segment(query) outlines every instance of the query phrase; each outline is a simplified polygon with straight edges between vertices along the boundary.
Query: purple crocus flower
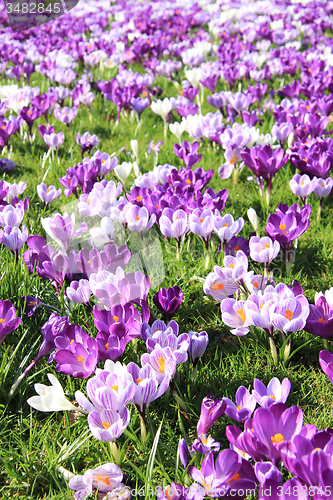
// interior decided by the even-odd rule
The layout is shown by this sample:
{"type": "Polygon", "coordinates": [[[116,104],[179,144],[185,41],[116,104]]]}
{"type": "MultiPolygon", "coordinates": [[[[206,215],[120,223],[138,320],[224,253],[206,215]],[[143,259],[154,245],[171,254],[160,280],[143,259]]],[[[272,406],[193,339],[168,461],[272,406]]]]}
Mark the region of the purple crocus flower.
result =
{"type": "Polygon", "coordinates": [[[314,335],[329,339],[332,337],[333,331],[333,290],[332,288],[326,291],[324,295],[322,292],[315,294],[315,305],[309,304],[310,312],[305,325],[304,330],[314,335]]]}
{"type": "Polygon", "coordinates": [[[179,457],[182,465],[184,469],[185,470],[189,462],[189,453],[188,446],[185,439],[183,438],[181,438],[179,442],[178,449],[179,457]]]}
{"type": "Polygon", "coordinates": [[[292,123],[284,122],[286,123],[275,123],[271,131],[272,136],[276,137],[277,140],[280,144],[282,148],[289,136],[293,131],[294,127],[293,127],[292,123]]]}
{"type": "Polygon", "coordinates": [[[66,292],[69,299],[76,303],[88,304],[90,299],[91,291],[89,281],[85,279],[81,279],[80,281],[72,281],[70,287],[67,287],[66,292]]]}
{"type": "Polygon", "coordinates": [[[234,299],[228,298],[221,301],[222,320],[226,325],[232,328],[231,333],[237,336],[242,336],[246,335],[249,331],[248,326],[249,322],[247,318],[246,301],[242,300],[237,301],[234,299]]]}
{"type": "Polygon", "coordinates": [[[48,187],[44,184],[46,183],[42,183],[38,185],[37,186],[37,193],[39,197],[44,203],[45,206],[48,206],[49,204],[60,196],[62,192],[61,188],[57,189],[52,185],[48,187]]]}
{"type": "Polygon", "coordinates": [[[259,408],[255,411],[252,419],[248,419],[245,423],[243,432],[237,427],[233,426],[227,427],[226,432],[227,437],[232,444],[249,455],[256,461],[271,460],[275,465],[279,465],[281,458],[281,443],[290,441],[294,435],[299,434],[302,428],[303,418],[302,410],[295,406],[288,408],[282,403],[278,403],[266,408],[259,408]]]}
{"type": "Polygon", "coordinates": [[[319,355],[319,362],[321,367],[324,372],[328,377],[332,384],[333,382],[333,355],[332,353],[328,351],[322,350],[319,355]]]}
{"type": "Polygon", "coordinates": [[[0,204],[0,226],[4,227],[7,226],[15,226],[19,227],[22,222],[25,212],[24,203],[21,199],[18,203],[15,203],[16,206],[11,205],[1,206],[0,204]]]}
{"type": "Polygon", "coordinates": [[[150,102],[151,101],[147,98],[142,99],[138,97],[139,98],[132,97],[130,101],[130,103],[135,111],[137,112],[139,119],[140,119],[142,112],[149,106],[150,102]]]}
{"type": "Polygon", "coordinates": [[[161,288],[158,293],[153,296],[153,300],[154,304],[159,310],[162,314],[165,320],[170,319],[176,312],[180,306],[183,300],[183,293],[178,285],[167,289],[161,288]]]}
{"type": "Polygon", "coordinates": [[[205,244],[207,251],[208,249],[209,241],[211,238],[214,229],[214,225],[215,217],[212,211],[208,209],[203,209],[198,208],[193,210],[193,211],[189,216],[189,229],[195,234],[202,238],[205,244]]]}
{"type": "Polygon", "coordinates": [[[248,461],[241,459],[235,451],[229,449],[225,449],[219,453],[214,466],[214,453],[210,452],[203,459],[200,470],[193,466],[188,467],[189,473],[193,479],[204,487],[207,495],[230,498],[235,497],[242,498],[246,490],[256,491],[256,482],[253,467],[248,461]],[[244,493],[239,497],[237,493],[241,491],[244,493]]]}
{"type": "Polygon", "coordinates": [[[84,154],[87,150],[88,154],[100,141],[97,136],[96,134],[92,135],[88,132],[85,132],[82,136],[79,132],[76,137],[76,141],[79,146],[81,146],[81,155],[83,159],[84,154]]]}
{"type": "Polygon", "coordinates": [[[305,175],[295,174],[290,181],[290,187],[293,193],[300,198],[304,206],[306,203],[307,197],[314,191],[317,183],[317,178],[315,177],[311,180],[308,175],[304,174],[305,175]]]}
{"type": "MultiPolygon", "coordinates": [[[[108,360],[115,361],[122,355],[125,349],[127,343],[125,337],[123,336],[112,333],[110,334],[103,332],[99,332],[96,337],[98,348],[98,356],[100,360],[104,361],[108,360]]],[[[122,329],[122,333],[120,328],[117,333],[121,333],[125,334],[125,328],[121,324],[122,329]]]]}
{"type": "Polygon", "coordinates": [[[275,214],[269,214],[268,223],[265,229],[267,233],[274,241],[278,241],[283,249],[287,268],[292,264],[292,262],[288,262],[290,250],[291,250],[293,241],[301,236],[307,229],[310,223],[311,205],[305,205],[300,209],[299,205],[295,203],[289,207],[285,204],[280,203],[277,208],[275,214]]]}
{"type": "Polygon", "coordinates": [[[287,299],[277,304],[271,310],[273,323],[276,329],[288,335],[289,333],[299,331],[303,329],[306,325],[306,321],[309,315],[309,306],[304,296],[302,301],[300,301],[295,298],[287,299]]]}
{"type": "Polygon", "coordinates": [[[58,213],[52,218],[41,218],[41,222],[43,227],[49,236],[59,244],[63,248],[67,251],[70,249],[71,241],[74,238],[84,233],[88,228],[86,222],[82,222],[79,227],[74,230],[74,225],[75,221],[74,217],[68,216],[61,217],[58,213]]]}
{"type": "Polygon", "coordinates": [[[151,327],[144,321],[141,327],[141,338],[146,344],[147,348],[150,353],[157,347],[165,348],[166,347],[170,347],[174,354],[177,364],[187,361],[188,356],[187,353],[189,345],[189,336],[185,333],[178,336],[179,327],[175,321],[170,321],[167,326],[161,320],[155,320],[151,327]]]}
{"type": "Polygon", "coordinates": [[[273,404],[278,403],[285,403],[288,397],[290,392],[291,384],[288,378],[285,378],[281,383],[275,376],[269,383],[267,387],[258,379],[254,379],[254,389],[252,393],[256,401],[261,407],[268,408],[273,404]]]}
{"type": "Polygon", "coordinates": [[[135,392],[133,396],[132,401],[135,405],[141,415],[143,416],[150,403],[163,395],[169,387],[170,379],[170,375],[165,375],[159,382],[155,376],[155,373],[152,367],[148,363],[142,368],[132,362],[127,365],[127,371],[132,377],[135,384],[135,392]]]}
{"type": "Polygon", "coordinates": [[[6,335],[14,331],[21,323],[21,318],[16,317],[16,309],[10,301],[6,300],[0,300],[0,344],[2,343],[6,335]]]}
{"type": "Polygon", "coordinates": [[[288,155],[284,153],[284,149],[280,148],[273,150],[270,145],[260,146],[260,145],[252,148],[251,150],[247,148],[244,149],[241,154],[245,164],[254,174],[258,179],[261,189],[262,187],[262,178],[267,182],[267,199],[269,200],[272,179],[276,172],[286,164],[288,160],[288,155]]]}
{"type": "Polygon", "coordinates": [[[189,331],[188,334],[190,340],[189,351],[190,356],[193,364],[195,366],[204,353],[206,349],[209,342],[209,338],[207,332],[203,331],[199,333],[197,332],[189,331]]]}
{"type": "Polygon", "coordinates": [[[260,237],[253,236],[250,240],[249,246],[250,250],[250,258],[256,262],[263,263],[268,266],[272,260],[277,256],[280,250],[280,245],[278,241],[273,241],[268,237],[258,238],[260,237]]]}
{"type": "Polygon", "coordinates": [[[88,416],[88,422],[90,430],[94,437],[99,440],[105,442],[115,442],[124,432],[130,421],[130,412],[125,406],[117,412],[111,409],[100,412],[91,412],[88,416]]]}
{"type": "Polygon", "coordinates": [[[192,145],[187,141],[183,141],[182,145],[174,144],[174,152],[177,156],[183,160],[187,168],[191,168],[199,162],[202,156],[201,154],[196,154],[198,153],[199,143],[195,141],[192,145]]]}
{"type": "Polygon", "coordinates": [[[74,498],[78,500],[84,500],[91,494],[97,490],[102,493],[112,492],[119,487],[123,486],[122,482],[123,474],[120,468],[114,463],[106,463],[95,468],[86,470],[83,476],[75,475],[70,478],[68,486],[72,490],[76,491],[74,498]]]}
{"type": "Polygon", "coordinates": [[[27,240],[28,236],[28,230],[26,226],[22,226],[22,231],[17,227],[5,226],[2,232],[0,229],[0,242],[1,240],[1,232],[2,234],[2,244],[9,250],[17,256],[20,250],[23,245],[27,240]]]}
{"type": "Polygon", "coordinates": [[[137,205],[133,205],[126,211],[125,216],[126,223],[129,230],[136,233],[141,233],[150,229],[154,224],[156,220],[156,215],[152,214],[149,220],[149,215],[148,211],[146,207],[141,207],[137,205]]]}
{"type": "Polygon", "coordinates": [[[214,230],[216,234],[217,234],[223,245],[224,256],[226,254],[225,249],[228,241],[237,234],[241,231],[244,225],[244,219],[241,217],[235,221],[231,214],[227,214],[223,216],[216,216],[214,223],[214,230]]]}
{"type": "Polygon", "coordinates": [[[253,394],[251,395],[249,391],[244,386],[240,386],[236,393],[236,404],[228,398],[223,398],[227,405],[225,412],[227,416],[239,422],[243,422],[249,418],[250,418],[256,406],[256,400],[253,394]]]}
{"type": "Polygon", "coordinates": [[[177,361],[175,355],[170,347],[161,348],[157,345],[154,350],[150,354],[144,353],[141,357],[141,363],[143,367],[148,364],[151,366],[154,371],[154,374],[158,382],[161,384],[166,374],[172,379],[175,374],[177,361]]]}
{"type": "Polygon", "coordinates": [[[215,398],[214,394],[208,394],[203,400],[201,406],[201,411],[199,420],[197,426],[197,437],[204,435],[205,437],[210,429],[214,424],[225,412],[226,407],[226,403],[223,399],[219,398],[215,398]]]}
{"type": "Polygon", "coordinates": [[[52,148],[51,149],[55,150],[59,149],[64,141],[65,136],[63,132],[62,131],[58,133],[44,134],[43,138],[48,147],[52,148]]]}
{"type": "Polygon", "coordinates": [[[41,113],[37,107],[33,106],[31,108],[24,106],[20,112],[20,115],[23,119],[28,125],[30,133],[31,136],[32,134],[32,127],[35,120],[38,119],[41,114],[41,113]]]}
{"type": "Polygon", "coordinates": [[[55,109],[54,111],[54,115],[58,121],[59,120],[62,123],[68,126],[69,126],[70,122],[73,121],[77,114],[78,110],[76,107],[70,108],[66,106],[61,109],[55,109]]]}
{"type": "Polygon", "coordinates": [[[36,310],[41,304],[41,302],[39,298],[32,296],[27,295],[29,296],[22,296],[21,299],[23,306],[25,306],[24,312],[27,313],[28,317],[32,316],[36,310]]]}
{"type": "Polygon", "coordinates": [[[188,224],[187,215],[185,211],[181,209],[175,210],[167,207],[163,209],[159,222],[161,232],[164,236],[173,238],[177,239],[179,245],[182,238],[188,230],[188,224]]]}
{"type": "Polygon", "coordinates": [[[316,194],[320,201],[321,201],[328,196],[331,192],[333,185],[333,179],[329,178],[325,179],[317,178],[315,183],[314,184],[314,193],[316,194]]]}
{"type": "Polygon", "coordinates": [[[147,319],[145,315],[141,316],[137,308],[135,308],[132,304],[128,303],[123,306],[119,305],[112,306],[110,310],[94,306],[93,311],[94,321],[95,325],[99,332],[103,332],[107,334],[113,334],[119,337],[124,337],[127,342],[140,336],[141,328],[141,323],[147,319]]]}

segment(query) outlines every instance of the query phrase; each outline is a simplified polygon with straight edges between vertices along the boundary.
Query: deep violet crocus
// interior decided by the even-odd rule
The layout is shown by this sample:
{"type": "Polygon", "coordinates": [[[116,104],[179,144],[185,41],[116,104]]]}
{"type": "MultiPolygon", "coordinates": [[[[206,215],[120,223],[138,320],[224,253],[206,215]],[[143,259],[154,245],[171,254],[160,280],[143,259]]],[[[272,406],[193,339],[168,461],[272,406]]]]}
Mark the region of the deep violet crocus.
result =
{"type": "Polygon", "coordinates": [[[254,146],[251,150],[246,147],[241,154],[245,164],[253,173],[258,179],[261,192],[262,194],[263,184],[262,180],[265,180],[267,184],[267,191],[266,196],[268,205],[269,203],[272,179],[276,172],[286,164],[288,160],[288,155],[284,153],[284,149],[280,148],[273,150],[270,145],[260,146],[254,146]]]}
{"type": "Polygon", "coordinates": [[[161,288],[158,293],[153,296],[153,300],[154,304],[159,310],[162,314],[165,320],[169,320],[176,312],[179,308],[183,300],[183,293],[178,285],[170,288],[161,288]]]}
{"type": "Polygon", "coordinates": [[[330,351],[322,350],[319,355],[319,362],[321,367],[323,371],[328,377],[331,383],[333,383],[333,355],[330,351]]]}
{"type": "Polygon", "coordinates": [[[311,205],[305,205],[300,209],[299,205],[295,203],[289,207],[286,204],[280,203],[277,208],[275,214],[269,214],[268,223],[265,229],[269,237],[279,242],[283,250],[284,254],[287,272],[290,270],[293,262],[291,258],[292,242],[297,239],[306,231],[310,223],[311,205]]]}
{"type": "Polygon", "coordinates": [[[183,141],[182,145],[174,144],[174,152],[177,156],[183,160],[187,168],[191,168],[199,162],[202,156],[201,154],[198,155],[199,144],[200,143],[196,142],[191,145],[188,141],[183,141]]]}
{"type": "Polygon", "coordinates": [[[6,336],[7,335],[15,330],[21,323],[21,318],[16,317],[16,309],[10,301],[6,300],[0,300],[0,345],[6,336]]]}
{"type": "Polygon", "coordinates": [[[322,337],[325,339],[331,339],[333,335],[333,287],[323,294],[322,292],[316,293],[315,298],[315,305],[311,304],[309,306],[310,311],[305,325],[304,330],[314,335],[322,337]]]}

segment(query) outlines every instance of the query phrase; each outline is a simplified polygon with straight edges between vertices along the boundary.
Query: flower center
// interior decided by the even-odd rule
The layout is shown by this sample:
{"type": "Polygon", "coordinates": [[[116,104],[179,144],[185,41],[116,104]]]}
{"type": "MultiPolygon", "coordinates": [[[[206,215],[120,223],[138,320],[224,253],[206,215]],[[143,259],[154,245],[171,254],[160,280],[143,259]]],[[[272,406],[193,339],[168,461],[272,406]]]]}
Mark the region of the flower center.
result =
{"type": "Polygon", "coordinates": [[[217,285],[213,285],[212,288],[212,289],[219,290],[223,289],[224,285],[221,283],[217,285]]]}
{"type": "Polygon", "coordinates": [[[78,359],[78,361],[82,362],[84,365],[85,362],[82,356],[80,356],[76,359],[78,359]]]}
{"type": "Polygon", "coordinates": [[[278,444],[284,441],[285,441],[285,440],[284,436],[280,433],[278,433],[271,437],[271,439],[272,443],[276,443],[278,444]]]}
{"type": "Polygon", "coordinates": [[[101,476],[96,476],[96,478],[97,480],[102,482],[108,485],[110,485],[110,480],[108,476],[104,476],[100,475],[101,476]]]}
{"type": "Polygon", "coordinates": [[[293,312],[290,310],[286,310],[285,315],[286,318],[290,321],[292,320],[293,316],[293,312]]]}
{"type": "Polygon", "coordinates": [[[165,373],[165,359],[163,357],[159,357],[158,361],[158,365],[161,373],[165,373]]]}
{"type": "Polygon", "coordinates": [[[143,196],[137,196],[136,200],[139,202],[141,201],[142,197],[143,196]]]}
{"type": "Polygon", "coordinates": [[[137,385],[145,379],[143,379],[137,378],[136,381],[137,385]]]}
{"type": "Polygon", "coordinates": [[[136,216],[135,219],[137,221],[141,220],[140,219],[140,217],[136,216]]]}
{"type": "Polygon", "coordinates": [[[118,385],[113,385],[115,386],[111,386],[111,390],[112,389],[116,391],[118,390],[118,385]]]}
{"type": "Polygon", "coordinates": [[[227,483],[229,486],[231,481],[242,479],[241,478],[238,472],[235,472],[233,476],[227,481],[227,483]]]}
{"type": "Polygon", "coordinates": [[[237,410],[238,412],[241,408],[242,410],[242,406],[238,405],[240,406],[237,406],[237,410]]]}
{"type": "Polygon", "coordinates": [[[245,322],[246,318],[245,314],[244,313],[244,309],[241,309],[237,311],[237,315],[238,313],[243,322],[245,322]]]}
{"type": "Polygon", "coordinates": [[[322,319],[324,318],[320,318],[316,321],[318,321],[322,323],[326,323],[326,320],[322,319]]]}
{"type": "Polygon", "coordinates": [[[3,324],[4,324],[5,320],[2,318],[0,318],[0,323],[3,324]]]}
{"type": "Polygon", "coordinates": [[[115,323],[117,323],[119,319],[119,317],[115,315],[114,317],[113,315],[113,321],[114,319],[115,323]]]}
{"type": "Polygon", "coordinates": [[[286,225],[284,224],[280,224],[279,227],[284,235],[289,231],[287,230],[286,229],[286,225]]]}
{"type": "Polygon", "coordinates": [[[110,423],[106,422],[102,422],[103,427],[107,430],[111,426],[110,423]]]}

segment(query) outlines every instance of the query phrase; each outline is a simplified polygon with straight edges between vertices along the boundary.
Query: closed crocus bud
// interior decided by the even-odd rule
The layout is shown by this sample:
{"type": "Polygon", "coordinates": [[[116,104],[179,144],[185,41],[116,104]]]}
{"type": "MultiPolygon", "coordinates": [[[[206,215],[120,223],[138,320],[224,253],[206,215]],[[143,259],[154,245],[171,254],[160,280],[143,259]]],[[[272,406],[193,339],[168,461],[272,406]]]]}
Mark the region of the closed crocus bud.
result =
{"type": "Polygon", "coordinates": [[[167,289],[161,288],[158,293],[154,295],[153,300],[155,305],[163,315],[164,319],[169,319],[173,316],[180,306],[183,300],[183,293],[178,285],[167,289]]]}
{"type": "Polygon", "coordinates": [[[44,203],[45,206],[48,206],[49,204],[60,196],[62,192],[61,188],[57,189],[52,185],[48,187],[44,184],[46,183],[42,183],[38,185],[37,186],[37,193],[39,197],[44,203]]]}
{"type": "Polygon", "coordinates": [[[179,442],[178,449],[180,460],[182,464],[185,470],[189,462],[189,453],[188,446],[185,439],[183,437],[179,442]]]}
{"type": "Polygon", "coordinates": [[[249,208],[247,212],[248,218],[257,233],[259,230],[259,220],[256,212],[252,207],[250,208],[249,208]]]}
{"type": "Polygon", "coordinates": [[[16,309],[10,301],[6,300],[0,300],[0,345],[5,337],[7,335],[15,330],[21,323],[21,318],[16,317],[16,309]]]}
{"type": "Polygon", "coordinates": [[[199,438],[202,434],[206,435],[209,430],[213,425],[224,413],[227,405],[225,401],[218,398],[216,400],[214,394],[210,394],[204,398],[202,402],[200,418],[197,425],[197,434],[199,438]]]}
{"type": "Polygon", "coordinates": [[[130,143],[132,149],[137,163],[139,163],[140,162],[139,157],[139,151],[138,142],[135,138],[135,140],[131,140],[130,143]]]}
{"type": "Polygon", "coordinates": [[[321,367],[324,372],[328,377],[331,383],[333,383],[333,355],[332,353],[328,351],[322,350],[319,355],[319,362],[321,367]]]}
{"type": "Polygon", "coordinates": [[[209,339],[207,332],[203,331],[199,333],[191,331],[188,334],[190,339],[189,352],[191,358],[194,365],[196,365],[198,361],[204,353],[208,345],[209,339]]]}
{"type": "Polygon", "coordinates": [[[128,162],[124,162],[122,163],[117,165],[114,169],[114,171],[116,175],[120,180],[123,184],[125,184],[128,177],[131,173],[133,167],[132,163],[128,162]]]}
{"type": "Polygon", "coordinates": [[[166,121],[166,118],[172,108],[172,103],[169,98],[165,98],[162,102],[162,100],[157,100],[156,102],[152,102],[151,105],[151,110],[156,114],[162,117],[163,120],[166,121]]]}

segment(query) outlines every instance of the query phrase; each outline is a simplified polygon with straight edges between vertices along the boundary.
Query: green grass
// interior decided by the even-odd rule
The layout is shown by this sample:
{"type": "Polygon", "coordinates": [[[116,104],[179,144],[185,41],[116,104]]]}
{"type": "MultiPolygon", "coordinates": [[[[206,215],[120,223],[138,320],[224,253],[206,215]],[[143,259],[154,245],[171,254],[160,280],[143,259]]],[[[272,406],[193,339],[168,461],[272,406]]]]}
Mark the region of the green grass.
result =
{"type": "MultiPolygon", "coordinates": [[[[290,379],[292,387],[288,405],[300,405],[304,413],[304,423],[313,423],[320,429],[333,425],[331,385],[319,367],[318,356],[323,346],[322,340],[303,332],[295,334],[292,341],[292,350],[300,348],[287,364],[274,367],[267,351],[250,337],[238,338],[231,336],[228,328],[222,323],[219,305],[203,294],[202,281],[215,264],[222,265],[222,257],[217,251],[217,238],[209,269],[205,268],[205,252],[199,239],[193,235],[182,245],[181,260],[176,261],[176,242],[161,240],[165,276],[162,283],[158,283],[148,296],[151,309],[157,319],[161,317],[151,300],[158,288],[179,285],[184,294],[184,301],[175,317],[180,326],[180,332],[207,330],[210,340],[209,346],[198,366],[197,377],[193,382],[191,367],[187,364],[181,365],[176,380],[180,395],[187,407],[187,412],[181,408],[171,392],[150,405],[151,428],[147,420],[148,439],[145,447],[141,444],[139,415],[131,406],[131,423],[119,442],[122,452],[121,467],[131,487],[140,489],[150,473],[153,485],[174,480],[181,481],[185,478],[181,468],[175,469],[178,440],[183,436],[192,441],[195,437],[202,398],[209,393],[233,399],[237,388],[243,384],[251,390],[255,377],[266,383],[274,376],[290,379]],[[163,417],[163,421],[155,460],[149,461],[151,446],[163,417]]],[[[22,259],[16,264],[8,250],[1,246],[0,263],[0,298],[11,300],[22,318],[22,325],[7,337],[0,350],[0,499],[69,499],[73,496],[57,469],[59,465],[74,473],[82,473],[87,469],[112,460],[109,444],[95,440],[89,432],[86,417],[66,413],[44,414],[30,408],[25,401],[34,394],[33,383],[48,383],[46,373],[55,373],[55,368],[43,358],[21,384],[13,397],[9,397],[10,387],[36,355],[42,338],[41,327],[49,317],[50,310],[40,307],[30,319],[24,316],[20,302],[22,295],[38,295],[45,303],[61,308],[51,285],[35,275],[30,276],[22,259]]],[[[36,193],[36,185],[43,181],[59,187],[58,178],[66,173],[66,169],[80,161],[80,149],[75,142],[76,133],[88,131],[97,134],[100,139],[99,150],[111,153],[116,152],[120,162],[131,160],[122,150],[130,151],[130,140],[136,136],[139,144],[141,173],[153,169],[153,157],[144,155],[149,141],[158,142],[163,136],[163,121],[148,109],[142,114],[142,124],[138,129],[136,120],[124,115],[115,127],[116,108],[99,94],[92,105],[91,120],[88,110],[80,107],[77,117],[67,128],[51,117],[57,132],[64,130],[66,140],[59,153],[60,161],[47,162],[42,170],[40,162],[47,148],[37,131],[35,143],[22,143],[18,133],[11,140],[14,161],[18,164],[17,170],[3,176],[10,182],[26,181],[30,205],[23,222],[31,233],[43,234],[40,218],[49,215],[70,201],[63,196],[45,210],[36,193]]],[[[333,281],[332,261],[333,251],[332,215],[333,201],[331,195],[324,203],[320,225],[315,219],[319,203],[313,196],[309,200],[312,206],[311,222],[308,231],[299,239],[296,260],[289,276],[285,275],[283,264],[277,262],[275,278],[290,285],[293,279],[299,279],[309,300],[313,303],[315,292],[330,288],[333,281]]],[[[295,172],[290,163],[274,177],[270,207],[263,207],[254,183],[247,180],[249,173],[245,167],[235,187],[231,180],[222,181],[216,173],[223,160],[223,150],[204,141],[200,146],[202,160],[198,165],[207,170],[213,167],[215,174],[210,184],[216,191],[226,187],[229,196],[224,212],[246,219],[241,235],[247,237],[253,231],[245,213],[250,206],[255,208],[260,218],[260,229],[263,236],[268,215],[281,202],[291,204],[297,201],[289,188],[289,180],[295,172]]],[[[96,334],[91,314],[80,304],[71,311],[71,321],[78,324],[91,334],[96,334]]],[[[169,133],[159,155],[159,163],[170,163],[179,167],[183,164],[173,153],[174,136],[169,133]]],[[[73,401],[75,390],[85,390],[86,382],[58,374],[59,379],[69,399],[73,401]]],[[[133,361],[138,363],[145,348],[142,341],[128,345],[122,359],[126,363],[133,361]]],[[[233,422],[224,416],[213,428],[213,436],[222,442],[222,447],[228,447],[224,429],[233,422]]],[[[156,82],[164,89],[161,98],[177,94],[176,87],[159,77],[156,82]]],[[[31,84],[46,89],[47,81],[34,73],[31,84]]],[[[266,113],[261,130],[266,133],[272,125],[271,115],[266,113]]],[[[205,101],[202,112],[216,111],[205,101]]],[[[263,272],[256,263],[250,263],[250,269],[263,272]]],[[[127,191],[134,179],[130,178],[125,186],[127,191]]],[[[160,269],[153,269],[154,276],[158,275],[160,269]]],[[[116,179],[112,172],[107,179],[116,179]]]]}

